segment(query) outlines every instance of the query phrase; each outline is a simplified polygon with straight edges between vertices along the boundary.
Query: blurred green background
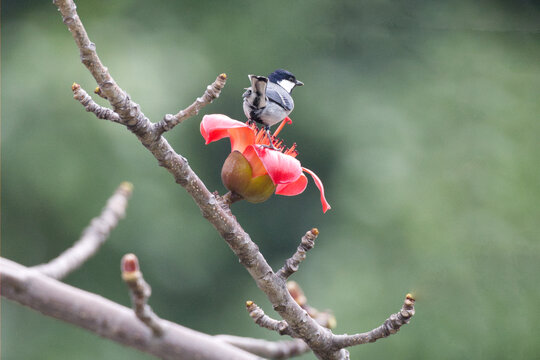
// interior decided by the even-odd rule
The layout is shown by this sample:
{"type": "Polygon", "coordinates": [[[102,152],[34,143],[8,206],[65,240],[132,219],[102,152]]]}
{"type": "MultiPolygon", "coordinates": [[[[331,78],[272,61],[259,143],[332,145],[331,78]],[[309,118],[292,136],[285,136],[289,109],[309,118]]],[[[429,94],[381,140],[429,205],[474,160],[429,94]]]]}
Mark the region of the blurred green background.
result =
{"type": "MultiPolygon", "coordinates": [[[[236,203],[232,210],[276,270],[293,253],[302,235],[313,226],[321,231],[316,246],[293,279],[301,283],[312,306],[333,309],[338,321],[337,334],[371,330],[400,308],[405,294],[410,291],[417,295],[417,316],[394,337],[351,349],[352,358],[451,359],[533,359],[540,355],[540,242],[540,2],[530,1],[267,1],[84,1],[77,1],[79,13],[101,57],[115,79],[154,122],[189,105],[220,72],[228,73],[229,82],[218,100],[165,136],[210,188],[224,193],[219,172],[230,145],[225,141],[205,146],[198,130],[203,113],[223,113],[242,120],[241,94],[248,83],[246,74],[267,74],[280,66],[290,70],[307,85],[295,91],[294,123],[281,134],[288,143],[298,142],[302,164],[316,172],[324,182],[333,209],[323,216],[317,189],[311,181],[305,193],[294,198],[275,196],[263,204],[236,203]]],[[[124,127],[97,119],[73,100],[70,86],[75,80],[90,92],[97,85],[79,60],[79,52],[51,1],[2,1],[2,256],[29,266],[47,261],[72,244],[122,180],[132,181],[135,189],[125,218],[98,254],[64,281],[128,306],[129,296],[119,274],[119,258],[128,251],[136,253],[153,292],[150,303],[159,316],[209,334],[222,333],[276,339],[280,337],[254,325],[244,309],[244,300],[253,299],[272,315],[271,306],[212,226],[205,221],[189,196],[124,127]]],[[[147,356],[2,299],[2,359],[151,359],[147,356]]]]}

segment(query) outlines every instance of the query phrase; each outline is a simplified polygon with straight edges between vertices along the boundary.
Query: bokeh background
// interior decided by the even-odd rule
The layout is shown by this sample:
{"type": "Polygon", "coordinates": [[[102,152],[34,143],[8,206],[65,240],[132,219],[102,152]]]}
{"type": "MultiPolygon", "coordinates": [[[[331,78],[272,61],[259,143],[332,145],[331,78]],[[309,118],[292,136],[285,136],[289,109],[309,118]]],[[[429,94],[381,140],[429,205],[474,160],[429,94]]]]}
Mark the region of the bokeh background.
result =
{"type": "MultiPolygon", "coordinates": [[[[369,331],[399,309],[407,291],[417,296],[417,316],[393,337],[351,349],[352,358],[451,359],[531,359],[540,357],[540,185],[540,2],[531,1],[264,1],[78,1],[77,9],[101,57],[117,81],[154,122],[190,104],[221,71],[229,74],[228,84],[218,100],[165,136],[179,153],[183,154],[210,189],[224,193],[219,174],[230,144],[226,141],[205,146],[198,130],[203,113],[223,113],[242,119],[241,95],[249,74],[267,74],[280,66],[291,70],[307,85],[294,91],[296,108],[282,136],[290,144],[298,142],[302,164],[316,172],[324,182],[333,209],[323,216],[317,189],[311,181],[304,195],[290,198],[276,196],[262,204],[236,203],[232,210],[275,269],[294,251],[305,231],[316,226],[321,232],[315,248],[293,278],[302,285],[312,306],[333,309],[338,322],[336,333],[369,331]]],[[[132,181],[135,188],[126,217],[97,255],[64,280],[68,283],[129,306],[129,296],[119,274],[119,259],[127,252],[137,253],[153,294],[150,303],[158,315],[200,331],[279,339],[276,335],[255,326],[244,310],[244,301],[252,299],[273,315],[270,304],[187,194],[123,126],[96,119],[73,100],[70,86],[75,80],[90,92],[96,85],[82,64],[71,36],[51,1],[11,1],[2,2],[2,256],[29,266],[47,261],[72,244],[122,180],[132,181]]],[[[147,356],[2,299],[2,359],[151,359],[147,356]]]]}

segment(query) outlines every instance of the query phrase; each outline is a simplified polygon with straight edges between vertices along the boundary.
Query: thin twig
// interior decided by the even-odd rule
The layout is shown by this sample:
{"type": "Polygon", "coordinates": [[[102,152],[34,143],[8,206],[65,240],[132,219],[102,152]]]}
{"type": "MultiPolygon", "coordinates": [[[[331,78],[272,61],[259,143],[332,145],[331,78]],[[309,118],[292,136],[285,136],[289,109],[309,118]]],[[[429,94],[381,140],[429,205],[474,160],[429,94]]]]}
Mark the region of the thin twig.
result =
{"type": "Polygon", "coordinates": [[[287,259],[284,265],[276,274],[276,275],[285,280],[291,275],[298,270],[300,264],[306,257],[306,253],[314,247],[315,241],[319,233],[318,228],[314,228],[310,230],[302,237],[301,242],[296,251],[291,258],[287,259]]]}
{"type": "Polygon", "coordinates": [[[162,120],[154,125],[156,135],[160,135],[166,131],[170,130],[188,118],[197,115],[201,108],[209,104],[219,96],[226,82],[227,75],[222,72],[211,85],[208,85],[206,90],[202,96],[198,98],[188,107],[174,115],[170,114],[166,114],[162,120]]]}
{"type": "Polygon", "coordinates": [[[70,273],[78,268],[94,254],[110,235],[111,230],[115,228],[120,220],[125,216],[128,200],[132,193],[133,185],[127,182],[123,182],[108,200],[104,208],[99,216],[91,220],[89,226],[85,228],[80,238],[75,242],[73,246],[62,253],[56,258],[45,264],[37,265],[32,268],[50,277],[57,279],[62,279],[70,273]]]}
{"type": "Polygon", "coordinates": [[[147,326],[152,330],[155,336],[161,336],[163,333],[163,329],[161,325],[161,320],[153,311],[147,303],[148,299],[151,295],[151,288],[148,283],[144,280],[142,273],[140,270],[138,259],[134,254],[125,254],[121,260],[122,280],[129,286],[132,304],[132,307],[137,317],[147,326]]]}
{"type": "Polygon", "coordinates": [[[215,337],[229,344],[264,358],[273,359],[287,359],[304,354],[310,351],[310,348],[302,340],[298,339],[283,341],[270,341],[259,339],[226,335],[215,335],[215,337]]]}
{"type": "Polygon", "coordinates": [[[261,358],[220,341],[209,335],[201,333],[165,320],[161,322],[164,329],[163,336],[156,337],[149,328],[134,316],[132,309],[122,306],[103,297],[71,286],[46,276],[39,272],[4,258],[0,258],[0,291],[2,296],[44,314],[88,330],[103,337],[153,355],[161,359],[170,360],[190,360],[194,359],[205,360],[225,359],[254,360],[261,358]]]}
{"type": "Polygon", "coordinates": [[[291,335],[290,329],[288,324],[285,320],[280,321],[273,319],[266,315],[263,310],[252,301],[246,301],[246,307],[249,313],[249,315],[254,321],[258,325],[264,328],[277,332],[281,335],[291,335]]]}
{"type": "Polygon", "coordinates": [[[78,100],[84,107],[87,112],[91,112],[95,114],[97,118],[109,120],[115,122],[120,122],[120,116],[112,110],[101,106],[95,102],[93,100],[87,92],[77,83],[73,83],[72,88],[74,95],[74,99],[78,100]]]}
{"type": "Polygon", "coordinates": [[[415,312],[414,306],[415,300],[411,294],[407,294],[405,298],[403,306],[399,312],[391,315],[382,325],[368,332],[352,335],[335,335],[333,341],[333,346],[340,349],[342,348],[373,342],[379,339],[384,338],[396,333],[404,324],[408,324],[415,312]]]}

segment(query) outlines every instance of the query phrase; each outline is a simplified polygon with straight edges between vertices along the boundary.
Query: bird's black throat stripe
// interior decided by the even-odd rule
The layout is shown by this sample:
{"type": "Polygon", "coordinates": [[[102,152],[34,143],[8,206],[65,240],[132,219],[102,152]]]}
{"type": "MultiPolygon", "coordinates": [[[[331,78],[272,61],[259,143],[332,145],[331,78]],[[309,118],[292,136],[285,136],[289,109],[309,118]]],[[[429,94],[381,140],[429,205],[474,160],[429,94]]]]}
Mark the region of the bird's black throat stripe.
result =
{"type": "Polygon", "coordinates": [[[259,115],[260,111],[252,110],[251,110],[249,114],[250,116],[250,120],[254,121],[260,124],[265,125],[261,119],[260,119],[259,115]]]}

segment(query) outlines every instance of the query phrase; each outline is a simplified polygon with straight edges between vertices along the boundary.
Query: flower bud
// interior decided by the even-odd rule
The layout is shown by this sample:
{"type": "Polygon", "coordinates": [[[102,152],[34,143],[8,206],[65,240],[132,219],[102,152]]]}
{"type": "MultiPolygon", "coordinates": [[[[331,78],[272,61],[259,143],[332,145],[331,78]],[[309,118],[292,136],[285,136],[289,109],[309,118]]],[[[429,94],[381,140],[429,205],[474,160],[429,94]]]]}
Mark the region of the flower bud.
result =
{"type": "Polygon", "coordinates": [[[223,166],[221,175],[223,183],[227,189],[241,196],[246,200],[252,203],[257,203],[265,201],[273,194],[276,188],[268,174],[263,175],[256,177],[252,177],[252,169],[250,164],[246,158],[238,151],[233,151],[228,156],[223,166]]]}

